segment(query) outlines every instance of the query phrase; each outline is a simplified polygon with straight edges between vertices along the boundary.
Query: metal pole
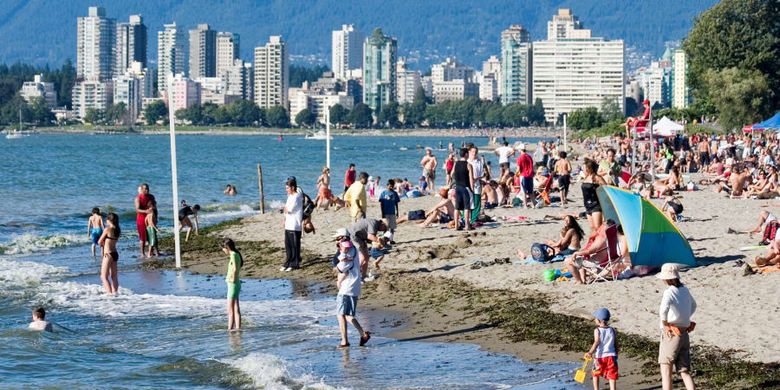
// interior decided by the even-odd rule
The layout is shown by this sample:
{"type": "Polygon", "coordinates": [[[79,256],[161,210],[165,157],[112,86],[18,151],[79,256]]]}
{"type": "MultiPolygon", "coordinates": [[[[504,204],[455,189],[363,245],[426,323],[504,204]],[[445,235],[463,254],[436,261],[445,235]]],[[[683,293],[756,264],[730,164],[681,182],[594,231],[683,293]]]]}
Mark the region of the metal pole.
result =
{"type": "Polygon", "coordinates": [[[330,108],[327,108],[326,111],[325,115],[326,119],[326,165],[329,169],[330,167],[330,148],[331,150],[330,143],[331,143],[330,128],[331,124],[330,123],[330,113],[329,115],[330,108]]]}
{"type": "Polygon", "coordinates": [[[170,141],[171,168],[172,172],[173,215],[174,225],[175,260],[176,268],[181,269],[181,244],[179,232],[180,226],[178,215],[178,209],[179,205],[178,194],[177,163],[176,150],[175,127],[175,116],[172,97],[173,83],[173,73],[168,73],[168,89],[167,94],[169,117],[170,141]]]}
{"type": "Polygon", "coordinates": [[[649,125],[650,143],[650,152],[651,156],[650,161],[651,174],[652,182],[655,182],[656,178],[655,165],[655,154],[653,125],[653,121],[652,104],[651,105],[648,124],[649,125]]]}
{"type": "Polygon", "coordinates": [[[568,154],[567,141],[567,114],[564,113],[563,116],[563,150],[567,152],[568,154]]]}

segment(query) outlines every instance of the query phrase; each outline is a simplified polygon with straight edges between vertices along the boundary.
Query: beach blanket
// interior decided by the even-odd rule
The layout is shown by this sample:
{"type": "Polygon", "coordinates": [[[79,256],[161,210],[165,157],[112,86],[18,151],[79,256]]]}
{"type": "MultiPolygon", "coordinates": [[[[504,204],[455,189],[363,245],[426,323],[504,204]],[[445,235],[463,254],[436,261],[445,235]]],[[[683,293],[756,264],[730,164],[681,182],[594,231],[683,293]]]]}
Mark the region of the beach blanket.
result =
{"type": "Polygon", "coordinates": [[[771,266],[763,267],[759,268],[757,272],[761,274],[771,273],[776,272],[780,272],[780,265],[776,265],[778,266],[771,266]]]}

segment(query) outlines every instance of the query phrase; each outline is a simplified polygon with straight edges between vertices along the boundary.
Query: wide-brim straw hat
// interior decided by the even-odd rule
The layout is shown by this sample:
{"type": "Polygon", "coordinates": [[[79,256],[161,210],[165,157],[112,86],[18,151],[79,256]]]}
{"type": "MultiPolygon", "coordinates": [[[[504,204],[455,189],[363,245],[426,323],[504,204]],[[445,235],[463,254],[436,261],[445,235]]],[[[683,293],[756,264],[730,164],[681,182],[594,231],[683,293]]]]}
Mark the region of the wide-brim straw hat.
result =
{"type": "Polygon", "coordinates": [[[675,264],[668,263],[663,265],[660,272],[655,276],[658,278],[664,280],[680,279],[679,272],[679,266],[675,264]]]}

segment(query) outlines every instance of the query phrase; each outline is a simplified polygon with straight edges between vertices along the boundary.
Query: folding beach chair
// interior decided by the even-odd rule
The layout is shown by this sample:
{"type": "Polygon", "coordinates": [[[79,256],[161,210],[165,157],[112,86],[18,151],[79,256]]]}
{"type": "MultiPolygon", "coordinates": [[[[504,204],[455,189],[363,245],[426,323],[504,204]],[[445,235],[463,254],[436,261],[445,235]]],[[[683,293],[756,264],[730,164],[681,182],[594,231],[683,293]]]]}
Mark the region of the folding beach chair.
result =
{"type": "Polygon", "coordinates": [[[605,232],[606,236],[606,246],[604,250],[606,251],[606,260],[599,263],[586,259],[582,261],[582,265],[587,277],[591,278],[590,284],[597,281],[607,281],[607,276],[610,276],[613,281],[617,279],[617,266],[622,262],[622,258],[620,254],[618,242],[618,234],[617,225],[613,224],[607,227],[605,232]]]}

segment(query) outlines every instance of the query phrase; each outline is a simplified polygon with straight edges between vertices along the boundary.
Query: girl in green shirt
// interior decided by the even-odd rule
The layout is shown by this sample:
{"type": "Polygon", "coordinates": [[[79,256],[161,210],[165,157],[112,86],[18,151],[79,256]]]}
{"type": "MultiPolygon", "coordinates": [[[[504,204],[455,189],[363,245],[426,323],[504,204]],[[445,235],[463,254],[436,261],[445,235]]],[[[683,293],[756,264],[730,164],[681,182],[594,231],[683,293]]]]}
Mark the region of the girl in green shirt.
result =
{"type": "Polygon", "coordinates": [[[221,245],[222,250],[229,255],[229,259],[226,276],[227,292],[228,331],[236,330],[240,330],[241,324],[241,316],[239,304],[240,283],[239,275],[243,260],[241,255],[236,248],[234,242],[230,239],[225,239],[221,245]]]}

